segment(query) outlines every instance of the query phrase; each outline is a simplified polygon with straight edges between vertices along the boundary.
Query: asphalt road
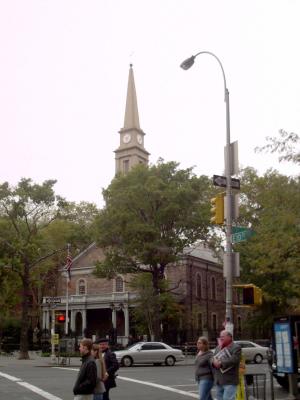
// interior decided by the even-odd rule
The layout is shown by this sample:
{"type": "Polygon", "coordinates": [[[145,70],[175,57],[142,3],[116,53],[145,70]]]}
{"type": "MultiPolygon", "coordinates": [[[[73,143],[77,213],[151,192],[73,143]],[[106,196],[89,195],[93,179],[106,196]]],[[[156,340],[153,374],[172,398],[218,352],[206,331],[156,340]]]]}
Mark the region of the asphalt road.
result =
{"type": "MultiPolygon", "coordinates": [[[[68,367],[57,366],[53,367],[49,359],[36,357],[29,361],[21,361],[11,357],[0,357],[0,400],[73,400],[72,389],[79,365],[79,359],[73,359],[68,367]]],[[[196,385],[194,381],[194,373],[193,360],[189,359],[183,363],[171,367],[161,366],[156,367],[150,366],[139,366],[128,368],[120,368],[117,383],[117,388],[111,390],[111,400],[156,400],[166,400],[198,398],[196,385]]],[[[248,363],[246,373],[266,373],[267,400],[271,400],[270,385],[270,377],[267,364],[257,365],[248,363]]],[[[275,400],[286,400],[289,396],[285,393],[274,380],[275,400]]],[[[264,384],[263,380],[258,379],[258,387],[260,392],[259,400],[261,397],[264,384]]]]}

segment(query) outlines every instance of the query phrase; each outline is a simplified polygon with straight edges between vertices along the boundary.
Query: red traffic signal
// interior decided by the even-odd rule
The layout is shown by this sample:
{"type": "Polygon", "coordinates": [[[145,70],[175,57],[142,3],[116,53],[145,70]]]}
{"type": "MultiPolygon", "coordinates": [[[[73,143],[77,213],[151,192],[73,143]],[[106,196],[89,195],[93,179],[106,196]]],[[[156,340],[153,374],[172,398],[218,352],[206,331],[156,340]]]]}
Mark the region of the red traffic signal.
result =
{"type": "Polygon", "coordinates": [[[64,323],[65,321],[65,315],[63,314],[58,314],[56,318],[58,323],[64,323]]]}

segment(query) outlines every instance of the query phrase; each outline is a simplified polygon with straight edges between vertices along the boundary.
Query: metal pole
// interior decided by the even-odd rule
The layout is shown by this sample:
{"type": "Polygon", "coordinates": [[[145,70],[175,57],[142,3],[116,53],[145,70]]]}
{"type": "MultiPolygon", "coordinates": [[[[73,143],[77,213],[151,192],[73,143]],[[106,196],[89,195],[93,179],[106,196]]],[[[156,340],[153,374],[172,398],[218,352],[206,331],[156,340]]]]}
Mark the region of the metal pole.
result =
{"type": "Polygon", "coordinates": [[[213,56],[219,64],[222,71],[224,86],[224,90],[226,109],[226,140],[225,165],[226,187],[226,199],[225,216],[226,222],[225,226],[226,230],[226,246],[225,250],[226,264],[228,267],[226,273],[226,300],[225,323],[225,329],[232,330],[233,334],[233,310],[232,303],[233,305],[232,296],[233,268],[233,258],[231,237],[232,233],[232,209],[231,211],[232,201],[231,176],[230,160],[231,162],[230,135],[230,117],[229,96],[229,92],[227,88],[225,73],[221,62],[217,56],[213,53],[208,51],[201,51],[182,62],[180,66],[185,70],[189,69],[194,63],[195,58],[201,54],[207,54],[213,56]]]}
{"type": "Polygon", "coordinates": [[[55,360],[55,346],[54,342],[55,326],[55,306],[53,303],[52,308],[52,313],[51,330],[51,359],[53,363],[55,360]]]}
{"type": "MultiPolygon", "coordinates": [[[[226,306],[225,317],[226,323],[230,323],[233,332],[233,325],[232,292],[233,270],[233,260],[231,236],[232,234],[232,212],[231,208],[232,202],[231,176],[230,165],[231,158],[230,137],[230,115],[229,96],[229,92],[227,88],[225,82],[225,92],[226,114],[226,152],[225,163],[226,189],[226,205],[225,209],[226,229],[226,255],[229,267],[227,272],[226,281],[226,306]]],[[[226,324],[225,327],[226,330],[226,324]]]]}
{"type": "Polygon", "coordinates": [[[68,326],[69,320],[68,316],[69,312],[68,308],[69,304],[69,293],[68,289],[69,285],[68,273],[67,272],[66,285],[66,309],[65,326],[65,331],[66,337],[68,334],[68,326]]]}

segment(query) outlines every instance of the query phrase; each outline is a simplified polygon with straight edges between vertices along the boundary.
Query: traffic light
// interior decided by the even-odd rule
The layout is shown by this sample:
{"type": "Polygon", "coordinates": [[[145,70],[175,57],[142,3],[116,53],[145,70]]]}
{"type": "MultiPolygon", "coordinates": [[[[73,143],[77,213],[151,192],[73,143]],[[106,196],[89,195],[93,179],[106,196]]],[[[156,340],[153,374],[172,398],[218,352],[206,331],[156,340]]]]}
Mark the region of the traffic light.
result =
{"type": "Polygon", "coordinates": [[[213,216],[211,218],[211,223],[218,224],[222,225],[224,222],[224,193],[220,193],[215,196],[217,197],[212,198],[211,201],[212,206],[211,210],[210,210],[213,216]]]}
{"type": "Polygon", "coordinates": [[[65,323],[65,316],[64,314],[60,314],[56,316],[56,319],[58,323],[65,323]]]}
{"type": "Polygon", "coordinates": [[[252,306],[260,306],[262,303],[262,290],[258,287],[253,284],[242,284],[238,285],[233,285],[233,287],[240,289],[242,293],[241,299],[243,303],[238,305],[252,306]]]}

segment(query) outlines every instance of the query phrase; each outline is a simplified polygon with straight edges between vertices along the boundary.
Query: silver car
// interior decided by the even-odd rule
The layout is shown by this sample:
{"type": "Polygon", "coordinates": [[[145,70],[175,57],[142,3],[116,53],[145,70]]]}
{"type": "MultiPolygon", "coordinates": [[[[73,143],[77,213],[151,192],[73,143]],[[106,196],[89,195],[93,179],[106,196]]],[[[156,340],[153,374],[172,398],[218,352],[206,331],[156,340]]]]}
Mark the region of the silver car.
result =
{"type": "Polygon", "coordinates": [[[139,342],[123,350],[119,351],[115,351],[116,356],[118,361],[122,366],[129,367],[135,364],[149,364],[160,365],[163,363],[168,366],[173,366],[176,362],[184,360],[184,356],[181,350],[175,349],[168,345],[164,343],[160,342],[139,342]]]}
{"type": "Polygon", "coordinates": [[[264,347],[257,344],[253,342],[245,340],[238,340],[234,342],[237,343],[241,346],[242,350],[242,353],[245,358],[245,361],[249,361],[251,362],[253,361],[258,364],[262,363],[263,360],[267,358],[267,353],[269,349],[268,347],[264,347]]]}

